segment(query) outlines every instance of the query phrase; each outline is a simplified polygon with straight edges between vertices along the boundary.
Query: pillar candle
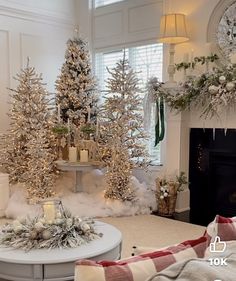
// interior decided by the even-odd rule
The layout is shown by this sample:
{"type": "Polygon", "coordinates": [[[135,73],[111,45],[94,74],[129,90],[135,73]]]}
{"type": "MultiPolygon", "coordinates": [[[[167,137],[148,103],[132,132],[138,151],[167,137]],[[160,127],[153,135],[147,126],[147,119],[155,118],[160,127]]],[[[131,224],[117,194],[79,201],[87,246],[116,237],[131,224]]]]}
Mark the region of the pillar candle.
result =
{"type": "Polygon", "coordinates": [[[9,199],[9,193],[10,195],[9,186],[9,175],[4,173],[0,173],[0,217],[3,217],[5,214],[5,210],[7,206],[9,199]]]}
{"type": "Polygon", "coordinates": [[[69,162],[77,162],[77,148],[75,147],[69,147],[69,162]]]}
{"type": "Polygon", "coordinates": [[[53,222],[55,220],[56,216],[56,212],[55,208],[54,203],[49,201],[50,202],[46,202],[43,206],[44,217],[47,223],[48,222],[53,222]]]}
{"type": "Polygon", "coordinates": [[[88,150],[80,150],[80,162],[88,162],[88,150]]]}

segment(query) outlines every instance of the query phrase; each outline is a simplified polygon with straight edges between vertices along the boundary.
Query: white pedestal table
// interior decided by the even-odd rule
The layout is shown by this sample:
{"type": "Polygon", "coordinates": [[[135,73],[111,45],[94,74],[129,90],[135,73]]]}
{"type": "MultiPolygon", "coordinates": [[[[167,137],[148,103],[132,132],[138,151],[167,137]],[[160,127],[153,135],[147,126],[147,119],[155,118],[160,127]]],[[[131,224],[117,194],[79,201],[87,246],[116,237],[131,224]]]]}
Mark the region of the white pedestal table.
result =
{"type": "Polygon", "coordinates": [[[64,171],[72,171],[76,173],[76,177],[75,182],[74,192],[84,192],[85,190],[83,186],[82,179],[82,177],[83,173],[91,171],[95,169],[99,169],[101,167],[101,163],[99,162],[76,162],[76,163],[64,161],[57,161],[57,166],[59,170],[64,171]]]}
{"type": "Polygon", "coordinates": [[[26,252],[22,250],[9,248],[0,247],[0,281],[59,281],[74,280],[74,262],[81,259],[104,260],[102,259],[115,260],[120,259],[122,237],[121,232],[111,225],[98,221],[94,224],[97,231],[103,233],[102,237],[92,241],[90,243],[82,245],[76,248],[62,249],[55,249],[49,250],[45,249],[33,250],[26,252]]]}

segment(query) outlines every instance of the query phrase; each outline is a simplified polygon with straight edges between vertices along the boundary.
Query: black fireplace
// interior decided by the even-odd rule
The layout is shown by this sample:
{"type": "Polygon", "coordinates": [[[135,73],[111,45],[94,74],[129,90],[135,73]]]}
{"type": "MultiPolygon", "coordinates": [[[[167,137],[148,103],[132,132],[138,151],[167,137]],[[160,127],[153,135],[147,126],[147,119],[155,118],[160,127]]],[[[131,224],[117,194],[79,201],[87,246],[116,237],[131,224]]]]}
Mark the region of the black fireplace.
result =
{"type": "Polygon", "coordinates": [[[228,129],[227,131],[223,129],[191,129],[190,136],[190,160],[189,164],[190,198],[190,222],[195,224],[206,225],[213,220],[216,214],[219,214],[227,217],[236,216],[236,129],[228,129]]]}

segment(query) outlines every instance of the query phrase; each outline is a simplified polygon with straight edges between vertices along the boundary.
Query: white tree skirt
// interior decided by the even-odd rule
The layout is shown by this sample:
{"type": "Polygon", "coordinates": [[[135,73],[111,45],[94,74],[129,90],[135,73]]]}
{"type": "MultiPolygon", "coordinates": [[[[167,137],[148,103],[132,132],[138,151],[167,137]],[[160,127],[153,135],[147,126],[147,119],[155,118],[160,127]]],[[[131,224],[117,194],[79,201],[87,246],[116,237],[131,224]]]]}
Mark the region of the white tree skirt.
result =
{"type": "MultiPolygon", "coordinates": [[[[63,204],[64,208],[70,210],[73,215],[78,215],[82,217],[86,216],[93,217],[122,216],[131,216],[141,214],[149,214],[151,211],[156,209],[156,203],[154,191],[150,188],[147,187],[145,183],[141,183],[134,177],[132,177],[132,183],[136,190],[137,198],[134,202],[122,202],[117,200],[105,199],[103,195],[106,184],[105,182],[103,173],[99,170],[95,170],[90,173],[85,174],[82,179],[83,184],[86,188],[86,192],[80,193],[74,193],[73,190],[74,181],[73,174],[66,173],[58,179],[56,190],[57,194],[56,196],[60,198],[63,204]]],[[[40,211],[40,205],[27,205],[26,192],[24,188],[19,185],[14,185],[11,190],[11,196],[5,212],[7,218],[12,218],[23,217],[27,215],[32,216],[32,217],[38,215],[40,211]]]]}

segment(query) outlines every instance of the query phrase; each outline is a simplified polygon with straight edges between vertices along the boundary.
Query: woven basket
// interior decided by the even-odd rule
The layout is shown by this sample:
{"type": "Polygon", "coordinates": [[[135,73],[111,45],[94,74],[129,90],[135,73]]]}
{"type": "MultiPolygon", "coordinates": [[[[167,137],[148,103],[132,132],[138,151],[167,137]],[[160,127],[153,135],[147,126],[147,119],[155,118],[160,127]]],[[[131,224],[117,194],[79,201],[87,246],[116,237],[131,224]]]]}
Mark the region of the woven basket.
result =
{"type": "Polygon", "coordinates": [[[169,195],[170,196],[166,197],[163,199],[159,198],[161,197],[161,193],[160,189],[161,187],[159,178],[157,178],[156,181],[156,196],[158,207],[158,214],[162,216],[170,217],[174,215],[173,214],[175,210],[177,196],[177,192],[179,185],[178,183],[172,182],[171,181],[168,183],[169,195]]]}

